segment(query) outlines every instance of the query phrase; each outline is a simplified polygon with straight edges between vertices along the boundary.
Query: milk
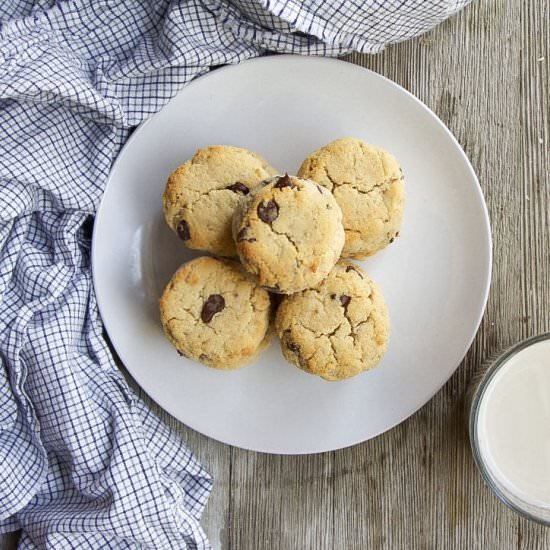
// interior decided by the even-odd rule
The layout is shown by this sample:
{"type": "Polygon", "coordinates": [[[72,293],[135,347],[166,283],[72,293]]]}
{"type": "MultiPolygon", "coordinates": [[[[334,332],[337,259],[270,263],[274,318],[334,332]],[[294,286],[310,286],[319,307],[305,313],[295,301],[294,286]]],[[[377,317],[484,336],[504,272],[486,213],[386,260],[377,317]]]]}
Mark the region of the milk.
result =
{"type": "Polygon", "coordinates": [[[506,360],[486,386],[478,405],[478,413],[475,431],[480,457],[486,469],[499,485],[529,505],[550,509],[550,340],[541,340],[519,351],[506,360]]]}

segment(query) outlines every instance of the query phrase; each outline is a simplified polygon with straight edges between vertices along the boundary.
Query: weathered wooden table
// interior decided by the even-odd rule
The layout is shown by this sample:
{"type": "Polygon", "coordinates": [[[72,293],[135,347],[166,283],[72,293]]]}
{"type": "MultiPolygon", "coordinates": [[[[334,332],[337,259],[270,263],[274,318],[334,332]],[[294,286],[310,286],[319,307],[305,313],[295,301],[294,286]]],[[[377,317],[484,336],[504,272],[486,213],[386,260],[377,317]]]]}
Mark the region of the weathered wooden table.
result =
{"type": "MultiPolygon", "coordinates": [[[[474,0],[473,4],[431,32],[415,40],[391,47],[378,56],[350,55],[347,60],[370,68],[403,85],[435,111],[449,127],[466,151],[480,179],[491,214],[494,242],[494,273],[488,309],[475,342],[455,375],[425,407],[399,426],[373,440],[341,451],[311,456],[271,456],[231,448],[192,431],[168,415],[144,396],[154,410],[178,431],[215,477],[215,486],[202,523],[215,548],[239,550],[406,549],[529,550],[550,548],[550,530],[518,517],[493,497],[481,480],[473,463],[462,414],[464,392],[475,368],[484,357],[527,336],[550,329],[550,218],[549,133],[550,0],[474,0]]],[[[15,536],[0,540],[0,548],[14,548],[15,536]]]]}

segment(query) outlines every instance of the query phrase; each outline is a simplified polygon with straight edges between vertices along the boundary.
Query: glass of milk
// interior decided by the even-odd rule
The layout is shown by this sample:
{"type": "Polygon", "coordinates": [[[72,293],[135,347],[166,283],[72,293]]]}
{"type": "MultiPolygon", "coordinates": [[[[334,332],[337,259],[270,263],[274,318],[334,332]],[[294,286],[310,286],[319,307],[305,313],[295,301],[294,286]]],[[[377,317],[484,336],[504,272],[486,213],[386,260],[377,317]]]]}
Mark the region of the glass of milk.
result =
{"type": "Polygon", "coordinates": [[[516,345],[494,360],[489,362],[475,378],[467,394],[467,405],[469,409],[469,432],[474,458],[485,481],[498,498],[510,507],[527,518],[550,526],[550,333],[531,338],[516,345]]]}

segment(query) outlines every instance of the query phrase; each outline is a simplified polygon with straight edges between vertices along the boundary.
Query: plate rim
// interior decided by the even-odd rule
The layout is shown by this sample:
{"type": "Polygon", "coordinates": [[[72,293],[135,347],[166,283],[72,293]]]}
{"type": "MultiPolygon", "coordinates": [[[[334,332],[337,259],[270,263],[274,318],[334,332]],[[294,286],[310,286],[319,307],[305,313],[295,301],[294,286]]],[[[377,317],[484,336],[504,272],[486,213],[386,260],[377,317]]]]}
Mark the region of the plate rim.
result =
{"type": "Polygon", "coordinates": [[[91,267],[93,287],[100,316],[112,346],[124,367],[138,386],[162,409],[186,426],[205,436],[230,446],[258,453],[294,456],[330,452],[358,445],[375,438],[395,428],[420,410],[435,397],[457,371],[473,343],[485,314],[490,290],[493,267],[493,242],[490,216],[484,194],[472,164],[455,136],[440,118],[421,100],[402,86],[389,78],[370,69],[342,59],[318,56],[304,56],[297,54],[281,54],[271,56],[267,55],[249,59],[239,63],[227,65],[217,68],[195,78],[185,85],[160,109],[136,127],[119,152],[111,166],[95,216],[91,245],[91,267]],[[444,132],[458,151],[473,181],[481,209],[486,241],[484,256],[487,262],[487,269],[483,283],[483,294],[479,313],[458,362],[452,369],[446,379],[418,405],[408,410],[390,425],[378,431],[366,439],[314,451],[309,450],[289,451],[273,448],[238,445],[222,437],[215,437],[204,432],[180,419],[171,406],[165,406],[143,386],[116,343],[111,337],[110,323],[104,315],[100,287],[97,283],[99,275],[96,273],[97,259],[99,255],[96,236],[109,189],[113,176],[121,159],[126,151],[139,136],[141,130],[165,108],[187,89],[205,78],[238,68],[243,65],[249,65],[265,63],[284,63],[290,61],[331,65],[348,65],[352,70],[365,71],[372,77],[380,79],[412,99],[444,132]]]}

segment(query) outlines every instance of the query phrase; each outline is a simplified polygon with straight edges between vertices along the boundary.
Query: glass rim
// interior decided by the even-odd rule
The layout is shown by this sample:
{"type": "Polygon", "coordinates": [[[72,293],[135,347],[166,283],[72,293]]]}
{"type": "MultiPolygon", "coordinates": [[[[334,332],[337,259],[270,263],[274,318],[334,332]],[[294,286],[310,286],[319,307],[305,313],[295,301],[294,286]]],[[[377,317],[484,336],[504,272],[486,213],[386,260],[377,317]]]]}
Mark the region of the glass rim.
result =
{"type": "MultiPolygon", "coordinates": [[[[523,508],[516,502],[510,499],[501,489],[493,478],[483,458],[480,448],[476,429],[478,424],[480,405],[488,387],[492,381],[509,359],[519,352],[532,345],[550,339],[550,332],[546,332],[525,339],[513,345],[500,354],[496,358],[491,360],[483,377],[473,392],[469,413],[468,427],[470,443],[475,463],[485,483],[495,496],[508,507],[525,518],[546,526],[550,526],[550,517],[544,518],[534,515],[532,511],[523,508]]],[[[542,510],[542,507],[535,505],[529,506],[542,510]]],[[[521,497],[516,498],[521,501],[521,497]]]]}

